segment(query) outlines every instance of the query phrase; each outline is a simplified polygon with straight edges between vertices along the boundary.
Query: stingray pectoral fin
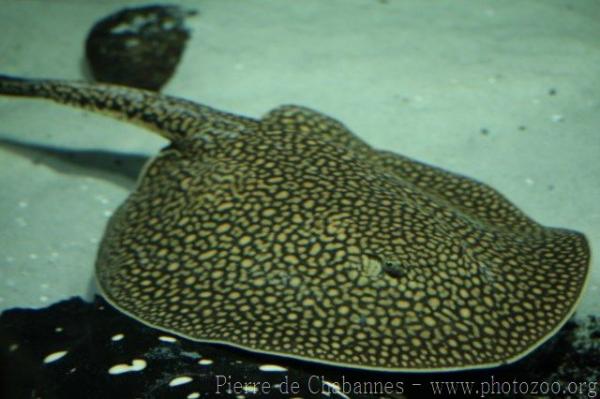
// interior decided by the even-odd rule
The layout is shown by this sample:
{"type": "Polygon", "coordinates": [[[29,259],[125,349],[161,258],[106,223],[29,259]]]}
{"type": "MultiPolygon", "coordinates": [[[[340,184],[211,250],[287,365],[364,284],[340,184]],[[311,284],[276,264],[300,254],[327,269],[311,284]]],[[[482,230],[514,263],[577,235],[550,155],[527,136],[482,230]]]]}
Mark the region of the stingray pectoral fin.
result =
{"type": "Polygon", "coordinates": [[[494,189],[476,181],[390,153],[373,151],[335,120],[303,107],[287,106],[271,112],[262,121],[251,121],[173,98],[124,87],[50,81],[30,81],[0,77],[0,93],[48,98],[93,110],[106,111],[155,129],[175,142],[149,163],[132,194],[112,217],[99,250],[96,273],[101,292],[116,308],[148,325],[198,341],[217,342],[253,351],[340,366],[387,371],[441,371],[493,367],[520,359],[553,335],[567,321],[580,299],[589,274],[590,252],[586,239],[580,233],[545,227],[531,220],[494,189]]]}
{"type": "Polygon", "coordinates": [[[215,140],[210,135],[226,132],[239,132],[245,130],[254,123],[252,119],[237,116],[179,98],[159,94],[154,92],[117,85],[85,82],[38,79],[27,79],[0,75],[0,94],[15,96],[49,99],[59,103],[109,115],[113,117],[135,123],[155,132],[171,141],[188,137],[196,134],[205,135],[204,139],[215,140]]]}
{"type": "Polygon", "coordinates": [[[485,225],[487,229],[513,230],[522,233],[534,233],[542,231],[543,227],[530,218],[515,206],[503,195],[491,187],[478,181],[401,155],[386,151],[377,151],[372,160],[387,172],[425,192],[437,201],[443,202],[454,209],[459,210],[468,218],[481,225],[485,225]]]}

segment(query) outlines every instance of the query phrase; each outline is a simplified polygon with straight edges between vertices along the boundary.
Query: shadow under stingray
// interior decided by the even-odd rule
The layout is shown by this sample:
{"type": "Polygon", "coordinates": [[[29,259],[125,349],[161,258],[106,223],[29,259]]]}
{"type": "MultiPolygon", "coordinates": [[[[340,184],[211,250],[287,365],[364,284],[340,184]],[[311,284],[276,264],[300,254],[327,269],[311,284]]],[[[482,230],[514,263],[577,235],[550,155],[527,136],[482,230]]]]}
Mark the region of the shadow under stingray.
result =
{"type": "Polygon", "coordinates": [[[145,164],[151,157],[139,154],[127,154],[109,151],[95,150],[83,150],[67,149],[53,146],[37,144],[13,139],[0,137],[0,147],[19,155],[28,158],[35,164],[43,164],[65,175],[75,175],[91,177],[109,181],[128,190],[132,190],[145,164]]]}

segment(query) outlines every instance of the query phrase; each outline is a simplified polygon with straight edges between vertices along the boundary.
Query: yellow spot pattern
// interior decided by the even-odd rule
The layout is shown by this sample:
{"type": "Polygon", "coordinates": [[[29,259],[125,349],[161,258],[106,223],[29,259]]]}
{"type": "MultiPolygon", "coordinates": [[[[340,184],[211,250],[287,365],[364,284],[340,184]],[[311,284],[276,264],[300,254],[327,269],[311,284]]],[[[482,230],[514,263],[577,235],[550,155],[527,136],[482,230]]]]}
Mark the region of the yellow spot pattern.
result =
{"type": "Polygon", "coordinates": [[[173,142],[149,164],[137,187],[109,222],[99,253],[96,271],[101,291],[113,305],[145,323],[195,340],[224,342],[251,350],[353,367],[388,370],[436,370],[491,366],[518,359],[540,344],[569,318],[582,292],[589,268],[589,248],[583,235],[573,231],[543,227],[526,216],[495,190],[478,182],[389,152],[373,150],[334,119],[297,105],[279,107],[259,120],[240,117],[172,97],[121,87],[52,81],[33,81],[0,77],[0,94],[42,97],[122,117],[154,130],[173,142]]]}

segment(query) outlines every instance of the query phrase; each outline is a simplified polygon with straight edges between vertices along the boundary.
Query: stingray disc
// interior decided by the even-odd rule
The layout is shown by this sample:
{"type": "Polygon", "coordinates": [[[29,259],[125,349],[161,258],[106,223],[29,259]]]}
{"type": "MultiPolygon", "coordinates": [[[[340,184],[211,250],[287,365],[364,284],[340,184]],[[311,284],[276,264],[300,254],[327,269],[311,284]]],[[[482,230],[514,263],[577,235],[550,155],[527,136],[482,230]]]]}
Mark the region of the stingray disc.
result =
{"type": "Polygon", "coordinates": [[[490,367],[517,360],[533,350],[558,330],[571,315],[582,294],[588,272],[590,253],[584,236],[574,231],[543,227],[526,216],[500,194],[482,183],[388,152],[374,150],[333,119],[306,108],[284,105],[259,120],[240,117],[176,98],[116,86],[0,78],[0,93],[44,97],[57,101],[117,115],[157,131],[172,143],[148,164],[135,189],[111,219],[100,248],[96,267],[98,284],[105,298],[120,310],[146,324],[198,341],[222,343],[258,352],[356,368],[404,371],[434,371],[490,367]]]}

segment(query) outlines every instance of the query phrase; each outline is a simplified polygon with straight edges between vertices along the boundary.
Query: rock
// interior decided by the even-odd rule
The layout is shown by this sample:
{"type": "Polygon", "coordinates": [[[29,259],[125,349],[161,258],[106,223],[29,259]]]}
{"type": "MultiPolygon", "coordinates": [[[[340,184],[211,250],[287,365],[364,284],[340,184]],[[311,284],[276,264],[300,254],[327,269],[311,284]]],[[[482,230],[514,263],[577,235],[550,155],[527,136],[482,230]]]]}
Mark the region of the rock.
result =
{"type": "Polygon", "coordinates": [[[179,62],[190,32],[184,27],[185,16],[195,15],[194,11],[186,11],[176,6],[154,5],[150,6],[124,9],[101,20],[93,27],[86,40],[86,56],[95,79],[99,81],[158,91],[172,76],[179,62]]]}
{"type": "MultiPolygon", "coordinates": [[[[316,398],[416,398],[432,395],[432,381],[471,382],[480,396],[484,387],[496,382],[496,389],[515,385],[511,382],[557,381],[564,390],[569,382],[588,383],[581,391],[581,397],[587,397],[597,391],[597,382],[600,375],[600,319],[591,317],[581,324],[570,322],[548,343],[522,361],[506,367],[469,372],[428,374],[382,373],[340,368],[237,350],[223,345],[194,342],[150,328],[115,310],[100,297],[96,297],[92,304],[75,297],[41,309],[8,309],[0,315],[0,398],[104,398],[234,398],[289,397],[316,398]],[[340,393],[333,383],[340,385],[340,393]]],[[[530,393],[509,392],[502,397],[537,397],[530,393]]],[[[447,394],[446,385],[439,387],[447,394]]]]}

